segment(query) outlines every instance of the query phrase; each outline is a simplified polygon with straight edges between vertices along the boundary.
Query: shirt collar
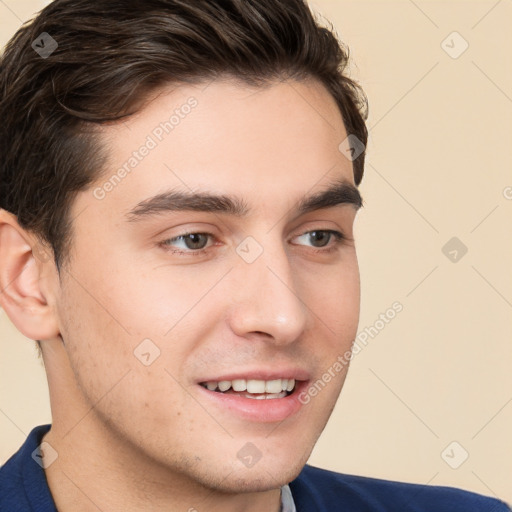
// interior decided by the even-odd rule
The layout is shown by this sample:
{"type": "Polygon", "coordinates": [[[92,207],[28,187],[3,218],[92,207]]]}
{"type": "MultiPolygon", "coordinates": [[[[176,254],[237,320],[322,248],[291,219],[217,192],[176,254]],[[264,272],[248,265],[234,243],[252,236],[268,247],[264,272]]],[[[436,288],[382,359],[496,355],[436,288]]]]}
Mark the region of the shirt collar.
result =
{"type": "Polygon", "coordinates": [[[296,512],[296,509],[291,490],[288,484],[281,487],[281,512],[296,512]]]}

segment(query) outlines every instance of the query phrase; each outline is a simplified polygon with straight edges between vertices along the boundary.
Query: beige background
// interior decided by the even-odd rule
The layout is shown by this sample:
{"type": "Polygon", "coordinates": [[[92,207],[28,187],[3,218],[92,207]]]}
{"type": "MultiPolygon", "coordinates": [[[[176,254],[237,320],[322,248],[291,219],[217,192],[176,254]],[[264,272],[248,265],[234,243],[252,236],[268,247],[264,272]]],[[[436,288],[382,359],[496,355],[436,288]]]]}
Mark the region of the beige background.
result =
{"type": "MultiPolygon", "coordinates": [[[[352,74],[361,81],[370,99],[368,161],[361,191],[366,203],[358,218],[356,231],[362,282],[362,307],[360,331],[373,325],[396,300],[403,304],[403,311],[381,330],[354,359],[342,396],[309,462],[333,470],[397,480],[455,486],[512,501],[512,271],[512,155],[512,1],[367,1],[317,0],[311,5],[333,22],[355,61],[352,74]],[[453,263],[441,249],[454,236],[469,249],[453,263]],[[449,467],[462,461],[466,451],[469,456],[456,470],[449,467]]],[[[19,446],[33,426],[51,421],[44,372],[31,342],[20,335],[0,309],[0,462],[4,462],[19,446]]],[[[19,26],[46,3],[33,0],[0,0],[0,46],[4,45],[19,26]]]]}

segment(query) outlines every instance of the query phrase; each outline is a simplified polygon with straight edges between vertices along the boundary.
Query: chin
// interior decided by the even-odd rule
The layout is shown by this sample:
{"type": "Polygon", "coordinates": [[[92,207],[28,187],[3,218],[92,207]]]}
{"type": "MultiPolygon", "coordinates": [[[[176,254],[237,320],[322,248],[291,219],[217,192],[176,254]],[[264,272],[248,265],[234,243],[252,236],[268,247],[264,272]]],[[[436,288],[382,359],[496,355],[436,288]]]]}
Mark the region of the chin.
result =
{"type": "Polygon", "coordinates": [[[238,468],[233,470],[227,477],[218,479],[216,477],[212,477],[201,483],[207,487],[217,491],[236,494],[240,493],[263,492],[279,488],[295,479],[303,468],[304,464],[298,465],[296,462],[283,468],[281,464],[277,467],[269,464],[260,467],[258,470],[256,466],[249,468],[238,468]]]}
{"type": "Polygon", "coordinates": [[[180,474],[191,482],[195,482],[205,488],[217,493],[233,494],[259,492],[264,492],[277,489],[295,479],[299,474],[306,463],[311,450],[302,453],[302,457],[297,456],[300,451],[296,450],[292,452],[275,454],[267,453],[250,467],[246,467],[239,459],[229,460],[225,453],[210,453],[208,457],[198,458],[185,454],[166,465],[175,474],[180,474]]]}

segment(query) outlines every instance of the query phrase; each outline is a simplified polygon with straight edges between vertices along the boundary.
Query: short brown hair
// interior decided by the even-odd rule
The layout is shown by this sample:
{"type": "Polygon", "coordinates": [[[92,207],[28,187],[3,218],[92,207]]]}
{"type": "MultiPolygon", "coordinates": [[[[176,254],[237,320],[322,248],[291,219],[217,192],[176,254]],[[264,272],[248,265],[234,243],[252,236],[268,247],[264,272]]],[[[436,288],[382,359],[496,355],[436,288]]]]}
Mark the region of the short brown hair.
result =
{"type": "MultiPolygon", "coordinates": [[[[69,208],[77,192],[86,188],[101,175],[107,157],[94,128],[99,124],[120,119],[136,112],[150,92],[169,83],[197,83],[223,75],[234,77],[251,85],[259,85],[277,78],[305,79],[311,77],[320,81],[332,95],[340,109],[347,133],[355,135],[366,147],[367,137],[366,119],[367,103],[363,90],[346,74],[348,51],[336,37],[334,29],[320,26],[304,0],[54,0],[30,22],[21,27],[7,45],[0,62],[0,207],[15,214],[21,226],[37,235],[42,242],[50,245],[57,268],[64,262],[70,248],[72,223],[69,217],[69,208]]],[[[365,151],[353,163],[355,184],[359,185],[363,175],[365,151]]]]}

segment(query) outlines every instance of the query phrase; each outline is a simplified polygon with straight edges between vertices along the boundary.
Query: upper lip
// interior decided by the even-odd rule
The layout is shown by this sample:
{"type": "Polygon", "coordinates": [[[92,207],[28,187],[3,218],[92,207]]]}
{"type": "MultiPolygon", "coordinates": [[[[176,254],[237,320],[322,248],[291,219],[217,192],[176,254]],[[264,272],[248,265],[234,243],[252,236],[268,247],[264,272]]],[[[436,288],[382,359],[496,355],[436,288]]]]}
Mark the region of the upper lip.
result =
{"type": "Polygon", "coordinates": [[[281,379],[294,379],[300,381],[309,380],[309,373],[307,370],[299,368],[284,367],[280,369],[278,368],[253,369],[243,370],[238,369],[236,372],[200,379],[197,383],[216,381],[214,382],[225,381],[231,381],[240,379],[251,380],[263,380],[267,381],[281,379]]]}

